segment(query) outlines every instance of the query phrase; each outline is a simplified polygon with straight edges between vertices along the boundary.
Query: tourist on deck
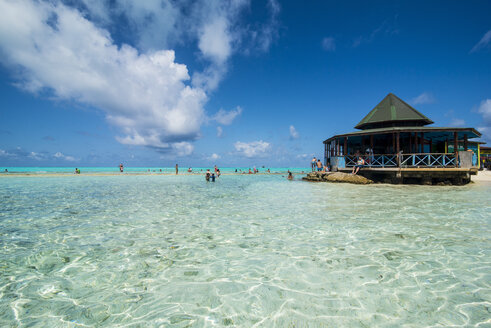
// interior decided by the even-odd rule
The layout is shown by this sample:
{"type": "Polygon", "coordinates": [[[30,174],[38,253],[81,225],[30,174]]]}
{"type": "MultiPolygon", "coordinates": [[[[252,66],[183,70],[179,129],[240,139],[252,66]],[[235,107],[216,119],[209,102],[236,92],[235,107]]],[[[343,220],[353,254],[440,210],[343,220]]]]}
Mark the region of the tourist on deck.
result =
{"type": "Polygon", "coordinates": [[[352,172],[352,174],[356,174],[355,175],[359,172],[360,168],[364,166],[365,162],[361,156],[359,156],[358,159],[357,164],[353,167],[352,172]]]}
{"type": "Polygon", "coordinates": [[[315,170],[317,160],[316,157],[313,157],[312,161],[311,162],[311,167],[313,173],[315,170]]]}
{"type": "Polygon", "coordinates": [[[321,160],[319,159],[316,164],[317,168],[318,173],[319,172],[322,171],[322,167],[323,167],[321,160]]]}

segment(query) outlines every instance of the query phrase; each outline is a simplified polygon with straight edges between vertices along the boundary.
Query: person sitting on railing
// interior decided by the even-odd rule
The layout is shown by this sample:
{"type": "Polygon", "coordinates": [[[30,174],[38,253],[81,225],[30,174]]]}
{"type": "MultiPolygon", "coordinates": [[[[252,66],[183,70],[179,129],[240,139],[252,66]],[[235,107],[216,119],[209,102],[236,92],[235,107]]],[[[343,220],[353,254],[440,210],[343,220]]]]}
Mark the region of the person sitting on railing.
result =
{"type": "Polygon", "coordinates": [[[352,172],[352,174],[356,174],[355,175],[359,172],[360,168],[364,166],[365,162],[361,156],[359,156],[358,159],[357,164],[353,167],[352,172]]]}

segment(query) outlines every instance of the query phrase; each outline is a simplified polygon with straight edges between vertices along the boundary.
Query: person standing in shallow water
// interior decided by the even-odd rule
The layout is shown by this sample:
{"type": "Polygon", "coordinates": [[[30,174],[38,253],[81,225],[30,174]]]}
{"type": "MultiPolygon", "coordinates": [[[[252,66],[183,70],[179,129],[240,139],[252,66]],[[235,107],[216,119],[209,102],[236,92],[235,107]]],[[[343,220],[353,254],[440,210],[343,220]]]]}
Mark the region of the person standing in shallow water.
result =
{"type": "Polygon", "coordinates": [[[119,165],[120,172],[122,173],[124,169],[124,167],[122,163],[119,165]]]}
{"type": "Polygon", "coordinates": [[[176,175],[178,175],[178,164],[176,164],[175,167],[176,175]]]}

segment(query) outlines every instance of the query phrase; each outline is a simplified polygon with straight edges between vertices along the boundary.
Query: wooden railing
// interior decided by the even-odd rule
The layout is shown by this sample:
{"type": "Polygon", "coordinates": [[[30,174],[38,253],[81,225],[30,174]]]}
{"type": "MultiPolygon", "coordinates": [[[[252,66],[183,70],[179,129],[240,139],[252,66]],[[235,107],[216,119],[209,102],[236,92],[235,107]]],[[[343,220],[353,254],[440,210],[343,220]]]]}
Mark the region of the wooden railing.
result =
{"type": "MultiPolygon", "coordinates": [[[[365,162],[364,167],[456,167],[458,164],[454,153],[431,153],[427,154],[421,153],[415,153],[413,154],[399,154],[399,161],[397,154],[381,154],[365,155],[361,156],[365,162]]],[[[345,163],[346,167],[351,167],[357,164],[358,156],[352,155],[347,155],[345,158],[345,163]]]]}

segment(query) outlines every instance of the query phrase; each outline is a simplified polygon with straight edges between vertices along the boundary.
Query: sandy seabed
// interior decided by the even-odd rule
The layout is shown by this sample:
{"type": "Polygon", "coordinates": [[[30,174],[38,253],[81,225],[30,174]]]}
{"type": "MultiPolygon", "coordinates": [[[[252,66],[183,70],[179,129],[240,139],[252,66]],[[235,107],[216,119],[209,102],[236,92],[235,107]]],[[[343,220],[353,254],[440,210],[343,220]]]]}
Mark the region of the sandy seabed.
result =
{"type": "Polygon", "coordinates": [[[491,171],[487,170],[482,170],[484,171],[478,171],[477,175],[471,177],[471,180],[474,182],[491,182],[491,171]]]}

